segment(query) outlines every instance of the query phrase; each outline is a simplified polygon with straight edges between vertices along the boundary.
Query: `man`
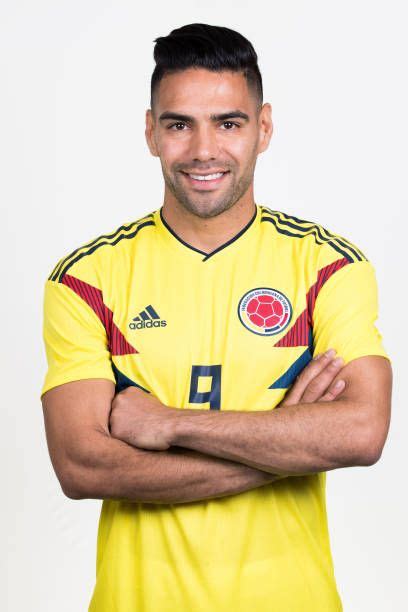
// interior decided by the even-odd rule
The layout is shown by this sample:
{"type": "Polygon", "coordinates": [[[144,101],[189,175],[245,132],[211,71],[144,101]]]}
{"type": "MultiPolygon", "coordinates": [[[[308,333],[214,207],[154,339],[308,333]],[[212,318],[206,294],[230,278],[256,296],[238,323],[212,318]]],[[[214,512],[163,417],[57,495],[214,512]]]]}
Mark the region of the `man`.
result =
{"type": "Polygon", "coordinates": [[[146,139],[152,154],[160,158],[165,184],[163,205],[146,216],[83,245],[59,261],[46,282],[44,332],[49,366],[42,392],[46,431],[51,460],[65,494],[74,499],[103,499],[98,535],[97,579],[89,609],[94,612],[221,612],[338,611],[342,608],[334,577],[325,510],[325,472],[335,468],[372,465],[379,459],[389,428],[391,368],[374,323],[377,315],[376,284],[372,266],[356,245],[316,224],[255,203],[253,188],[256,157],[267,148],[272,134],[271,106],[262,102],[262,81],[253,47],[244,37],[230,29],[193,23],[156,40],[150,107],[146,115],[146,139]]]}

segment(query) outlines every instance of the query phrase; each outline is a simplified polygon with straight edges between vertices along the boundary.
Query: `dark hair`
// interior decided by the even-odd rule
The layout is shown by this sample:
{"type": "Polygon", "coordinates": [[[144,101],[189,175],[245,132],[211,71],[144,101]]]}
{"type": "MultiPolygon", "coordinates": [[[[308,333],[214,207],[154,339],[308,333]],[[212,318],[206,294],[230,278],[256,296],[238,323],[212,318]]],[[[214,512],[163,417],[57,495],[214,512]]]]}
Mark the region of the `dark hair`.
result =
{"type": "Polygon", "coordinates": [[[248,87],[252,89],[258,99],[259,106],[262,106],[263,94],[262,79],[258,64],[258,58],[253,46],[243,35],[229,28],[199,23],[186,25],[171,31],[169,36],[155,38],[154,57],[156,65],[151,78],[151,96],[150,103],[153,108],[154,94],[158,85],[165,74],[177,72],[193,67],[202,68],[216,72],[227,70],[237,72],[242,72],[247,80],[248,87]]]}

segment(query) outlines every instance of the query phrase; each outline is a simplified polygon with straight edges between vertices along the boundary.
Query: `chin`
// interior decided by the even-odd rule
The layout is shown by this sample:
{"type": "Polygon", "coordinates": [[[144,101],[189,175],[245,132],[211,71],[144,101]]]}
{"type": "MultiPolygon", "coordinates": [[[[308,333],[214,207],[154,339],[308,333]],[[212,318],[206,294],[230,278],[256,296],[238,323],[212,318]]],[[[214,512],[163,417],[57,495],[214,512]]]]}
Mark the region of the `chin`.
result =
{"type": "Polygon", "coordinates": [[[220,214],[229,208],[229,206],[224,206],[220,207],[220,206],[215,205],[213,206],[200,206],[196,207],[196,206],[189,208],[190,212],[202,218],[209,218],[214,217],[220,214]]]}
{"type": "Polygon", "coordinates": [[[227,210],[233,206],[234,202],[233,200],[224,201],[206,202],[192,202],[190,198],[184,198],[178,198],[179,201],[184,208],[192,214],[201,218],[209,218],[214,217],[222,213],[227,210]]]}

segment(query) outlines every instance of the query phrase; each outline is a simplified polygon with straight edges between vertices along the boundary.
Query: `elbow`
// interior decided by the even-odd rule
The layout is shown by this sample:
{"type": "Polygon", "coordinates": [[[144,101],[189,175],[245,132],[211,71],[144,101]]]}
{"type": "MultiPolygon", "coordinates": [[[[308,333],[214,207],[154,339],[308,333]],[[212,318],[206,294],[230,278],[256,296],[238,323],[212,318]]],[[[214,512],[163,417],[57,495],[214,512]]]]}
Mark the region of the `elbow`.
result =
{"type": "Polygon", "coordinates": [[[50,453],[52,464],[63,494],[70,499],[76,500],[87,499],[104,499],[102,494],[106,489],[106,483],[109,479],[106,473],[106,461],[107,447],[105,441],[105,434],[99,434],[85,440],[77,440],[75,444],[67,445],[56,452],[54,447],[50,453]]]}
{"type": "Polygon", "coordinates": [[[66,488],[62,487],[63,492],[67,498],[74,500],[79,500],[87,498],[75,489],[66,488]]]}
{"type": "Polygon", "coordinates": [[[60,482],[61,488],[65,496],[73,500],[78,500],[85,499],[86,495],[76,486],[72,483],[62,482],[60,482]]]}
{"type": "Polygon", "coordinates": [[[85,492],[83,479],[76,469],[75,470],[71,469],[66,469],[62,474],[58,475],[59,480],[61,488],[65,496],[73,500],[78,500],[85,499],[89,496],[85,492]]]}
{"type": "Polygon", "coordinates": [[[359,456],[358,465],[365,466],[371,466],[375,464],[380,460],[385,443],[386,436],[383,432],[379,432],[371,428],[361,436],[359,446],[359,456]]]}
{"type": "Polygon", "coordinates": [[[358,465],[365,466],[371,466],[378,462],[381,457],[382,453],[382,448],[379,448],[373,445],[374,446],[367,447],[361,455],[359,460],[358,465]]]}
{"type": "Polygon", "coordinates": [[[104,484],[106,478],[103,477],[104,460],[103,457],[105,448],[95,439],[94,444],[85,447],[81,444],[77,445],[71,452],[65,454],[64,461],[59,463],[59,468],[57,475],[63,492],[65,496],[73,500],[90,499],[103,499],[103,494],[106,488],[104,484]]]}

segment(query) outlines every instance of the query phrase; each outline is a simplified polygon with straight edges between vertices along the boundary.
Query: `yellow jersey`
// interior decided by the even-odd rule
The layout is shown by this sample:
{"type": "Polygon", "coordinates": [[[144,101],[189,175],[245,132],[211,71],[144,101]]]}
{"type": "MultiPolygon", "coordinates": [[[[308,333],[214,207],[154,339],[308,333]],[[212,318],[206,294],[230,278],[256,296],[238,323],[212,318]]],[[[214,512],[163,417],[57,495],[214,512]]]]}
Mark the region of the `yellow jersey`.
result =
{"type": "MultiPolygon", "coordinates": [[[[386,355],[375,321],[377,317],[377,288],[373,267],[356,245],[316,224],[255,204],[252,219],[235,237],[208,254],[184,242],[167,224],[160,209],[77,248],[58,262],[45,283],[44,310],[44,336],[48,367],[41,393],[69,381],[103,377],[116,383],[117,392],[132,384],[156,395],[165,405],[181,408],[248,411],[272,410],[280,403],[289,387],[314,354],[333,348],[346,362],[365,355],[386,355]]],[[[89,608],[90,612],[307,612],[339,612],[342,606],[335,579],[329,539],[325,500],[326,472],[290,477],[238,494],[186,503],[159,504],[103,499],[98,529],[96,582],[89,608]]]]}

